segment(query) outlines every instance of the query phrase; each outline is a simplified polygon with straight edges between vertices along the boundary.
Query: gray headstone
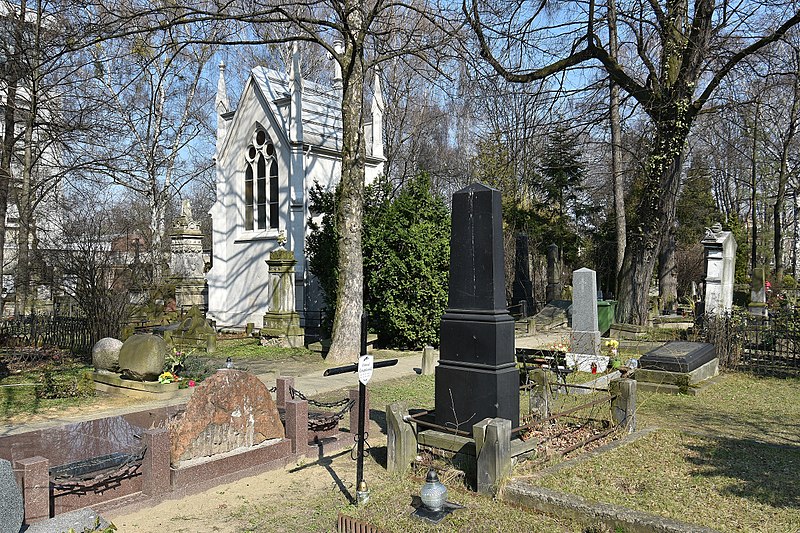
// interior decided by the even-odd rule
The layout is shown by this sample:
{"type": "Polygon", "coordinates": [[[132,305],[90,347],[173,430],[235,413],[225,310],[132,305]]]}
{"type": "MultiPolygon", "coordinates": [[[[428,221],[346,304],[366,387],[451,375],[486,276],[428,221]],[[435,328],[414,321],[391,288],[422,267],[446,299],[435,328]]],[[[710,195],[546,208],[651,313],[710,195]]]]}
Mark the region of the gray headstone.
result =
{"type": "Polygon", "coordinates": [[[122,345],[119,356],[119,365],[123,375],[154,382],[162,372],[168,347],[163,338],[148,334],[138,334],[130,337],[122,345]]]}
{"type": "Polygon", "coordinates": [[[573,272],[572,326],[571,347],[573,353],[600,355],[600,334],[598,324],[596,272],[587,268],[581,268],[573,272]]]}
{"type": "Polygon", "coordinates": [[[119,369],[119,355],[123,342],[114,338],[107,337],[99,340],[94,346],[92,350],[92,359],[93,365],[96,370],[107,370],[116,373],[119,369]]]}
{"type": "Polygon", "coordinates": [[[704,310],[706,314],[729,314],[732,308],[733,292],[733,285],[735,274],[735,259],[737,244],[731,232],[722,230],[721,224],[717,223],[711,228],[707,228],[705,236],[701,242],[704,247],[706,267],[704,310]]]}
{"type": "Polygon", "coordinates": [[[16,481],[12,466],[10,462],[0,458],[0,533],[18,533],[22,525],[24,516],[24,511],[22,493],[16,481]]]}
{"type": "Polygon", "coordinates": [[[555,244],[550,244],[547,249],[547,275],[546,302],[548,303],[554,300],[558,300],[562,298],[562,292],[560,266],[559,255],[559,247],[555,244]]]}

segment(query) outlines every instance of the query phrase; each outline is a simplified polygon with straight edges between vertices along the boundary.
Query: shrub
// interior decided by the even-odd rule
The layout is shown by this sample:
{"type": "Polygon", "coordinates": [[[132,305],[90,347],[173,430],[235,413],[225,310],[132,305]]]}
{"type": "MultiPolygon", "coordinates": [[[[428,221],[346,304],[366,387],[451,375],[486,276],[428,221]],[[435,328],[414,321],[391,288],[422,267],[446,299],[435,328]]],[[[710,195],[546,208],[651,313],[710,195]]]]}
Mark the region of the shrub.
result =
{"type": "MultiPolygon", "coordinates": [[[[429,177],[422,175],[410,181],[394,197],[389,183],[383,180],[365,190],[365,206],[363,248],[364,253],[365,305],[369,315],[370,329],[378,334],[380,346],[420,348],[426,344],[438,345],[440,319],[446,306],[449,269],[450,216],[445,203],[431,193],[429,177]]],[[[335,205],[333,193],[325,192],[316,184],[310,192],[312,210],[322,215],[322,223],[310,222],[311,233],[306,242],[310,270],[318,279],[324,293],[329,317],[334,309],[338,268],[334,222],[335,205]]]]}
{"type": "Polygon", "coordinates": [[[365,278],[368,288],[366,302],[371,324],[377,334],[379,345],[406,348],[420,348],[427,344],[438,345],[440,321],[446,306],[449,275],[449,258],[450,216],[444,202],[431,193],[429,176],[421,175],[408,182],[392,200],[388,197],[389,190],[386,184],[380,184],[370,192],[376,197],[369,202],[370,207],[365,218],[364,257],[365,278]]]}

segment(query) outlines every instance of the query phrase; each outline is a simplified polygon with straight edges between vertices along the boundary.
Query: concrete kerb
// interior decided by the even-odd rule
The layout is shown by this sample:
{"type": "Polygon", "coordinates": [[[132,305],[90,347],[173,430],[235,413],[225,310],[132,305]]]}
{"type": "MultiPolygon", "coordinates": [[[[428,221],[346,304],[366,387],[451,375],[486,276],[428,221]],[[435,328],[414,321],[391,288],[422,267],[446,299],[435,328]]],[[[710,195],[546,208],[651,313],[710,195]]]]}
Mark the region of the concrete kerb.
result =
{"type": "Polygon", "coordinates": [[[714,533],[716,530],[653,515],[621,506],[589,501],[581,497],[536,486],[530,483],[537,479],[583,463],[601,454],[636,441],[660,429],[653,427],[633,433],[589,452],[527,476],[515,478],[505,485],[498,496],[500,500],[551,515],[575,519],[589,525],[596,525],[600,523],[612,529],[620,527],[631,533],[714,533]]]}

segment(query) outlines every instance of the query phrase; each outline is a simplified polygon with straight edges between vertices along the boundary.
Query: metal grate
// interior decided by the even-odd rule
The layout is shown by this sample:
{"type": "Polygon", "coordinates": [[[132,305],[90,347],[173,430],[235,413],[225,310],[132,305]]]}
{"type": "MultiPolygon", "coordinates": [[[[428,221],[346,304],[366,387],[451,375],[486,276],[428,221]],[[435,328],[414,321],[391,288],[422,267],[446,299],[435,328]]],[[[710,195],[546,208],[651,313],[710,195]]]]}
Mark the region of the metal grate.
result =
{"type": "Polygon", "coordinates": [[[363,522],[352,517],[339,513],[337,521],[337,526],[336,533],[384,533],[383,531],[369,524],[363,522]]]}

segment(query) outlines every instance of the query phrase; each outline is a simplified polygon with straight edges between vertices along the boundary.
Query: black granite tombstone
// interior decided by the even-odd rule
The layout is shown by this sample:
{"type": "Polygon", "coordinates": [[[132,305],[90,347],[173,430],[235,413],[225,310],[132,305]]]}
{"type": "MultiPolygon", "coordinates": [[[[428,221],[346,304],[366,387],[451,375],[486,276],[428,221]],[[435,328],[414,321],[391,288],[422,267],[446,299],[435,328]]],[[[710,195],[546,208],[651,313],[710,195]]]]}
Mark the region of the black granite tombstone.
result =
{"type": "Polygon", "coordinates": [[[436,371],[435,394],[435,418],[438,425],[471,432],[472,425],[488,417],[509,419],[515,428],[519,420],[519,380],[514,358],[514,323],[506,308],[500,191],[479,184],[473,184],[453,194],[449,293],[448,308],[442,318],[441,331],[440,359],[436,371]]]}
{"type": "Polygon", "coordinates": [[[526,307],[527,314],[534,313],[532,291],[532,284],[530,274],[529,243],[527,234],[520,234],[516,236],[515,247],[515,260],[514,279],[512,285],[512,304],[517,305],[524,300],[526,307]]]}
{"type": "Polygon", "coordinates": [[[639,367],[643,369],[682,373],[688,373],[713,360],[716,356],[713,344],[706,343],[679,341],[670,341],[662,346],[648,352],[639,359],[639,367]]]}

